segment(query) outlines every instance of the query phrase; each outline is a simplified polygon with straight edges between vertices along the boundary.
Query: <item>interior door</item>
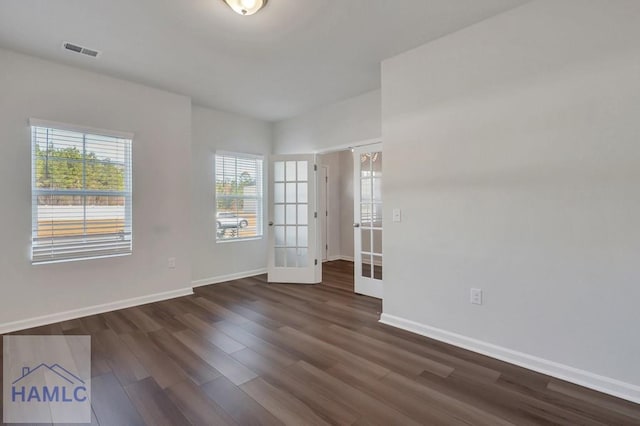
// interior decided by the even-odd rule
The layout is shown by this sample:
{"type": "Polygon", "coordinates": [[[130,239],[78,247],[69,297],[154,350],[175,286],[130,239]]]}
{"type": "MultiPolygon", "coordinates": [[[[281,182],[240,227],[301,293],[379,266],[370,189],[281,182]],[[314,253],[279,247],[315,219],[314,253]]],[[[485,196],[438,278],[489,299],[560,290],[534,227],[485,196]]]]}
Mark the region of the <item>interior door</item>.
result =
{"type": "Polygon", "coordinates": [[[271,156],[269,179],[269,210],[270,214],[269,233],[268,281],[275,283],[290,283],[311,284],[320,282],[322,278],[321,262],[317,259],[320,253],[318,241],[317,186],[317,167],[314,155],[271,156]]]}
{"type": "Polygon", "coordinates": [[[382,219],[382,144],[375,144],[354,149],[354,214],[355,292],[378,298],[383,298],[383,264],[382,241],[383,236],[382,219]]]}

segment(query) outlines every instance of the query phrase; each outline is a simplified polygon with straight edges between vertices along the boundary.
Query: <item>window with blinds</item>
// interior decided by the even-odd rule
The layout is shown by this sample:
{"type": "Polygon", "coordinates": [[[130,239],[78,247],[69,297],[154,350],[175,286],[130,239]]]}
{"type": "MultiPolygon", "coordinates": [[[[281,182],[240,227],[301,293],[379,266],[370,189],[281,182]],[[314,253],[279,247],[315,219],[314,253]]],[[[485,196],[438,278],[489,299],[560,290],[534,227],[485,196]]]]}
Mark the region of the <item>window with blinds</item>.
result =
{"type": "Polygon", "coordinates": [[[217,153],[215,157],[216,211],[216,241],[230,241],[249,238],[255,238],[263,236],[263,158],[244,154],[224,153],[217,153]]]}
{"type": "Polygon", "coordinates": [[[131,151],[132,135],[106,131],[87,131],[77,127],[31,119],[32,145],[32,264],[130,254],[132,250],[132,216],[131,151]]]}

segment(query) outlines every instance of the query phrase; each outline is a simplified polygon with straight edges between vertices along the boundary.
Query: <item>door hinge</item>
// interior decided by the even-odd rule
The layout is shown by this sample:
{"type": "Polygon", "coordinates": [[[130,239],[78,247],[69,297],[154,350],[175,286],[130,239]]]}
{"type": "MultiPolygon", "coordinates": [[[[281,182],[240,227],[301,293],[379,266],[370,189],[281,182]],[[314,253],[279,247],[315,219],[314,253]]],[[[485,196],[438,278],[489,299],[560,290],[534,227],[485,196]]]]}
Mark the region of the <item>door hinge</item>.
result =
{"type": "Polygon", "coordinates": [[[317,171],[317,164],[314,164],[314,171],[317,171]]]}
{"type": "Polygon", "coordinates": [[[314,265],[318,265],[318,259],[315,259],[314,261],[314,265]]]}
{"type": "Polygon", "coordinates": [[[318,217],[317,212],[314,212],[314,218],[317,218],[318,217]]]}
{"type": "Polygon", "coordinates": [[[328,243],[325,248],[327,251],[328,249],[328,243]]]}
{"type": "Polygon", "coordinates": [[[325,182],[328,183],[328,176],[325,176],[325,182]]]}

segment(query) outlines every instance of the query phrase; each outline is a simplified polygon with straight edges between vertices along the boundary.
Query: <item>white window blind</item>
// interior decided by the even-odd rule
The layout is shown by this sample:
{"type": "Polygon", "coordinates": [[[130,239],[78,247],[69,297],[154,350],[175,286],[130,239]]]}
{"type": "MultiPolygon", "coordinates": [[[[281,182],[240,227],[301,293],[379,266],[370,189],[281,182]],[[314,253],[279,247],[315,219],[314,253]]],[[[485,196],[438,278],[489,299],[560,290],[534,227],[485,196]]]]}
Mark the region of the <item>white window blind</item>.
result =
{"type": "Polygon", "coordinates": [[[132,220],[131,137],[115,132],[100,131],[100,134],[80,130],[76,127],[31,120],[32,142],[32,263],[38,263],[129,254],[132,250],[132,220]]]}
{"type": "Polygon", "coordinates": [[[263,235],[263,158],[245,154],[223,153],[217,153],[215,157],[216,212],[216,233],[218,241],[233,240],[247,238],[255,238],[263,235]]]}

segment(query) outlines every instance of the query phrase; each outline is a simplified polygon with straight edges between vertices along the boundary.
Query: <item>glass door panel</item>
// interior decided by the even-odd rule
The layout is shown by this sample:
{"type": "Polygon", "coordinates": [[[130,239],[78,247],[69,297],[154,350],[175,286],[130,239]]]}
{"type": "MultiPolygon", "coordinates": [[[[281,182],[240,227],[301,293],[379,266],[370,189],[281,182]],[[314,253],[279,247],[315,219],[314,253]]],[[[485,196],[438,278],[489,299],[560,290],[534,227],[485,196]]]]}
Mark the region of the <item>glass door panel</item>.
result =
{"type": "Polygon", "coordinates": [[[354,201],[355,207],[354,237],[355,241],[355,292],[375,297],[382,298],[383,261],[382,246],[383,231],[382,226],[382,144],[377,144],[359,148],[354,151],[354,175],[356,192],[354,201]]]}
{"type": "Polygon", "coordinates": [[[273,190],[270,206],[271,217],[269,238],[270,244],[268,275],[268,282],[314,283],[321,281],[321,265],[317,265],[315,254],[317,250],[315,203],[315,157],[311,155],[272,157],[272,170],[270,183],[273,190]]]}

